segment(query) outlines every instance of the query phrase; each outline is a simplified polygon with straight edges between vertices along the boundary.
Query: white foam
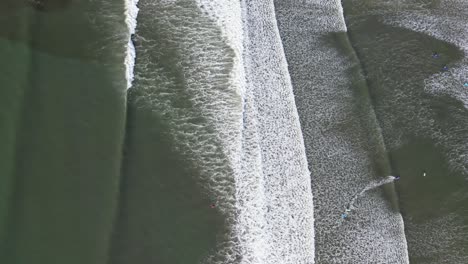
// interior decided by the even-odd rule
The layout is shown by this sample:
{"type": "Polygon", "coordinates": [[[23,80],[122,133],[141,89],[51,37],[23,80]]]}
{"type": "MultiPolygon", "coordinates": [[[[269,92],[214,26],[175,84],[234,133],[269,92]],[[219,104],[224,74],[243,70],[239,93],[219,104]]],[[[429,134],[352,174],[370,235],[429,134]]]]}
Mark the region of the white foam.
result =
{"type": "Polygon", "coordinates": [[[197,0],[199,7],[222,29],[223,35],[236,56],[230,80],[243,99],[243,114],[239,121],[238,137],[229,139],[231,152],[230,159],[234,167],[236,186],[236,213],[234,225],[235,239],[239,243],[236,248],[241,256],[241,263],[295,263],[313,263],[314,257],[312,195],[304,147],[285,59],[276,25],[272,1],[261,1],[254,4],[243,2],[241,7],[238,1],[215,1],[197,0]]]}
{"type": "Polygon", "coordinates": [[[127,25],[129,32],[129,39],[127,45],[126,55],[125,60],[126,72],[127,88],[131,88],[134,77],[134,68],[136,52],[131,38],[135,31],[137,24],[138,7],[137,6],[139,0],[125,0],[125,21],[127,25]]]}
{"type": "Polygon", "coordinates": [[[143,107],[149,107],[167,128],[177,151],[191,164],[195,165],[205,189],[215,201],[218,209],[233,228],[231,233],[220,239],[214,253],[204,259],[205,263],[234,263],[238,260],[256,264],[281,263],[290,264],[313,263],[314,252],[313,233],[313,208],[309,174],[299,125],[285,60],[276,26],[272,1],[242,5],[236,0],[212,1],[161,1],[140,1],[139,27],[137,47],[139,61],[137,78],[140,91],[136,100],[143,107]],[[173,52],[173,58],[163,57],[165,49],[173,52]],[[155,24],[160,32],[152,33],[155,24]],[[261,33],[261,37],[256,37],[255,33],[261,33]],[[258,11],[258,6],[266,8],[258,11]]]}
{"type": "Polygon", "coordinates": [[[245,243],[243,263],[272,263],[297,264],[314,262],[314,250],[313,204],[310,180],[300,126],[286,61],[277,27],[273,4],[271,0],[261,1],[242,1],[244,29],[244,59],[247,82],[246,105],[244,112],[244,146],[258,146],[247,153],[244,163],[249,164],[250,156],[255,157],[258,173],[246,171],[241,182],[256,177],[255,187],[251,192],[240,189],[238,200],[251,201],[238,209],[245,215],[244,229],[248,231],[244,236],[245,243]]]}
{"type": "MultiPolygon", "coordinates": [[[[143,0],[139,2],[140,10],[138,18],[138,32],[135,36],[138,40],[136,47],[138,54],[139,62],[136,66],[138,74],[134,77],[138,79],[139,98],[135,99],[140,107],[149,107],[160,119],[170,137],[176,151],[187,160],[187,164],[192,165],[202,183],[204,189],[216,203],[216,207],[226,218],[228,223],[234,223],[236,211],[235,206],[234,176],[236,172],[242,124],[242,101],[239,84],[233,81],[233,76],[236,76],[235,67],[236,55],[223,38],[224,34],[218,25],[201,14],[194,0],[189,1],[143,0]],[[165,52],[173,52],[169,59],[165,52]]],[[[239,256],[233,239],[227,240],[223,237],[218,248],[212,250],[218,253],[210,260],[222,258],[232,261],[239,256]]]]}

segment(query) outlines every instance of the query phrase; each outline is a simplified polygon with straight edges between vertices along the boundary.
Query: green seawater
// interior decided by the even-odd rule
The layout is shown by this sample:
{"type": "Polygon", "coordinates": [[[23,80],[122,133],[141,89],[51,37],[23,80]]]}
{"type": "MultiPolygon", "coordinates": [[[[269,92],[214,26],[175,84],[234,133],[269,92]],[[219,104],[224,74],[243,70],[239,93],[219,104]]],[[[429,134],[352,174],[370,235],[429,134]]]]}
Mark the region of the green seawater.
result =
{"type": "Polygon", "coordinates": [[[117,224],[114,233],[110,264],[148,263],[164,263],[171,264],[198,263],[212,250],[216,247],[217,235],[223,224],[223,220],[219,215],[217,210],[208,206],[213,202],[196,181],[199,173],[176,149],[175,145],[163,118],[152,111],[151,107],[142,107],[141,103],[148,104],[140,97],[142,93],[132,88],[129,94],[127,133],[124,162],[120,208],[117,224]]]}
{"type": "Polygon", "coordinates": [[[123,61],[127,34],[122,16],[110,16],[97,18],[97,7],[109,7],[104,11],[99,11],[101,15],[123,10],[123,1],[107,5],[103,2],[84,1],[67,5],[49,6],[41,11],[27,4],[3,5],[0,17],[0,145],[0,199],[0,262],[12,264],[43,263],[103,263],[107,262],[111,233],[116,212],[120,176],[126,105],[126,85],[123,61]],[[104,23],[105,18],[113,23],[104,23]]]}

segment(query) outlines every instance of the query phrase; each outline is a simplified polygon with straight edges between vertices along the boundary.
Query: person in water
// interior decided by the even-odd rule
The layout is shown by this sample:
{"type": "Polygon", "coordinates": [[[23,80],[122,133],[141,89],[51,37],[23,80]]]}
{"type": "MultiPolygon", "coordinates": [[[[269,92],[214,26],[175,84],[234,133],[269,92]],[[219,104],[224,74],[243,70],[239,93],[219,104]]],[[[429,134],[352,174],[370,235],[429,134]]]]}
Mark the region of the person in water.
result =
{"type": "Polygon", "coordinates": [[[448,69],[448,66],[444,65],[446,66],[443,66],[442,71],[448,71],[449,67],[448,69]]]}
{"type": "Polygon", "coordinates": [[[436,59],[440,57],[440,56],[437,52],[433,52],[432,57],[432,58],[436,58],[436,59]]]}
{"type": "Polygon", "coordinates": [[[400,176],[394,176],[394,180],[399,180],[400,178],[400,176]]]}

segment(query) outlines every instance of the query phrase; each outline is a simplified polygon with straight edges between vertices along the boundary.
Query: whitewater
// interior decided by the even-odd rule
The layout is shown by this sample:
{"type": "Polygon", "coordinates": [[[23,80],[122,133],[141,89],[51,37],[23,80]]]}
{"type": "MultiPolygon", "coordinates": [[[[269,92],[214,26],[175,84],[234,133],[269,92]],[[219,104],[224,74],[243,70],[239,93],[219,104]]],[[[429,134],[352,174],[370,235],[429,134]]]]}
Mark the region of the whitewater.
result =
{"type": "Polygon", "coordinates": [[[137,27],[138,4],[138,0],[125,0],[125,22],[128,28],[129,36],[124,64],[126,66],[125,75],[127,82],[127,88],[131,88],[132,84],[134,76],[133,76],[135,60],[135,49],[134,45],[132,41],[132,37],[135,33],[136,25],[137,27]]]}
{"type": "MultiPolygon", "coordinates": [[[[136,53],[137,62],[133,89],[140,89],[146,94],[139,101],[143,107],[148,107],[164,116],[178,150],[201,171],[200,180],[231,227],[229,233],[223,235],[215,252],[205,258],[202,263],[314,263],[314,252],[313,203],[310,178],[301,131],[286,63],[278,30],[272,1],[191,1],[150,1],[140,0],[137,30],[134,37],[136,41],[135,54],[129,41],[126,64],[129,87],[133,75],[131,68],[136,53]],[[183,84],[164,73],[164,69],[151,57],[159,53],[158,40],[142,32],[151,32],[152,24],[159,25],[166,37],[164,41],[171,44],[179,56],[175,65],[182,74],[183,84]],[[176,106],[181,97],[190,102],[190,107],[180,109],[176,106]]],[[[127,11],[129,29],[133,34],[135,26],[136,2],[129,1],[127,11]]]]}
{"type": "Polygon", "coordinates": [[[285,59],[276,25],[272,1],[243,2],[233,1],[220,1],[215,4],[211,1],[201,1],[200,6],[206,7],[207,13],[214,17],[223,30],[226,39],[238,57],[238,63],[242,68],[234,66],[235,72],[231,82],[241,85],[239,90],[242,97],[242,105],[241,136],[235,156],[240,158],[235,166],[236,212],[233,235],[239,242],[237,247],[242,258],[241,263],[313,263],[314,256],[312,196],[309,173],[306,162],[301,133],[285,59]]]}
{"type": "Polygon", "coordinates": [[[200,179],[230,227],[228,233],[222,235],[217,248],[203,259],[202,263],[358,263],[363,259],[373,263],[409,263],[402,216],[384,196],[394,194],[391,176],[382,179],[377,176],[390,172],[384,140],[369,99],[357,106],[354,97],[366,95],[366,86],[358,60],[347,39],[343,10],[339,1],[301,1],[171,0],[127,0],[126,21],[130,33],[125,61],[128,86],[144,91],[140,104],[163,116],[178,151],[201,171],[200,179]],[[168,47],[176,51],[175,66],[179,74],[172,76],[155,59],[162,55],[159,40],[144,32],[151,32],[154,25],[165,34],[168,47]],[[343,222],[339,215],[348,204],[358,207],[350,221],[343,222]],[[182,108],[178,104],[181,98],[190,103],[182,108]],[[379,186],[389,184],[385,192],[379,186]]]}

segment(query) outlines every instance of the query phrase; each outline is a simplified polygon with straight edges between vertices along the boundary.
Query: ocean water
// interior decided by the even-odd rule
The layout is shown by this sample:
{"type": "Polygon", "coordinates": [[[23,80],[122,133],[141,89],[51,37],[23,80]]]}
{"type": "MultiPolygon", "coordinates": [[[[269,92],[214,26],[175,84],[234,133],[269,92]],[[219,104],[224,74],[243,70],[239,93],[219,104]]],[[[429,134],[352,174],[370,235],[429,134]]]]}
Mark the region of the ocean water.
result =
{"type": "Polygon", "coordinates": [[[0,262],[16,264],[31,263],[102,263],[107,261],[109,243],[116,206],[125,118],[125,74],[124,59],[125,45],[128,34],[123,17],[117,14],[123,12],[123,2],[88,1],[61,3],[50,1],[41,6],[25,3],[9,5],[2,2],[0,34],[1,41],[1,121],[2,148],[0,233],[1,239],[0,262]]]}
{"type": "Polygon", "coordinates": [[[467,143],[468,121],[467,71],[468,5],[464,0],[368,0],[331,1],[217,0],[141,0],[99,1],[49,0],[19,1],[7,0],[0,3],[0,189],[0,263],[110,263],[298,264],[353,263],[468,263],[468,226],[467,143]]]}
{"type": "Polygon", "coordinates": [[[312,263],[314,256],[312,194],[302,138],[285,60],[276,26],[272,1],[263,1],[256,4],[233,1],[142,1],[138,3],[138,22],[133,40],[136,53],[133,84],[129,92],[129,109],[127,119],[127,138],[124,156],[121,206],[114,234],[111,263],[126,263],[130,261],[168,263],[204,262],[209,263],[312,263]],[[259,45],[262,38],[268,38],[272,42],[259,45]]]}
{"type": "Polygon", "coordinates": [[[227,217],[221,210],[228,212],[233,203],[234,182],[227,155],[221,145],[223,138],[219,135],[222,123],[235,118],[216,114],[215,110],[226,107],[226,111],[240,112],[239,98],[229,84],[229,73],[232,66],[232,52],[222,40],[220,30],[208,18],[203,16],[193,1],[141,1],[139,3],[138,23],[133,41],[137,55],[135,63],[133,84],[129,91],[127,133],[124,153],[123,174],[119,214],[114,232],[110,263],[129,263],[138,262],[177,263],[198,262],[217,250],[217,241],[221,249],[228,241],[230,229],[226,222],[227,217]],[[213,100],[217,96],[221,96],[220,100],[213,100]],[[217,208],[209,208],[212,203],[217,208]]]}
{"type": "Polygon", "coordinates": [[[360,59],[367,77],[375,111],[382,129],[383,135],[392,164],[392,173],[401,175],[401,180],[397,185],[400,204],[404,219],[410,259],[410,263],[464,263],[468,261],[466,251],[468,244],[466,239],[467,221],[467,153],[468,113],[466,101],[467,91],[463,84],[466,77],[466,55],[467,25],[466,1],[401,1],[394,3],[383,1],[348,1],[344,6],[346,19],[352,42],[360,59]],[[433,52],[440,54],[436,59],[432,57],[433,52]]]}

